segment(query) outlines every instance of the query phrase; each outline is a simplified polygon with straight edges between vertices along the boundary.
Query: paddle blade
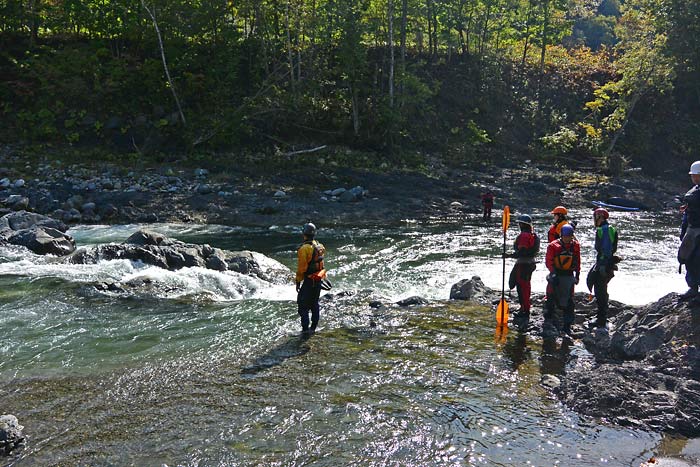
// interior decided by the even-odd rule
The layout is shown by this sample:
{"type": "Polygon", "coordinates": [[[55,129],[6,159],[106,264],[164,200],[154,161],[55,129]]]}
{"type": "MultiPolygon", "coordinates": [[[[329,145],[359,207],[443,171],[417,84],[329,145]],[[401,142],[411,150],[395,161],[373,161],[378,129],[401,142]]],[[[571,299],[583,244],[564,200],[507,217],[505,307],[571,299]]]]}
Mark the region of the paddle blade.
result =
{"type": "Polygon", "coordinates": [[[500,344],[505,344],[507,341],[508,327],[506,326],[497,326],[495,332],[494,339],[495,343],[500,344]]]}
{"type": "Polygon", "coordinates": [[[508,318],[508,312],[509,306],[505,298],[502,298],[499,303],[497,307],[496,314],[496,319],[498,326],[507,326],[508,318]]]}
{"type": "Polygon", "coordinates": [[[510,209],[508,205],[507,205],[503,207],[502,224],[502,228],[503,232],[506,232],[508,228],[510,221],[510,209]]]}

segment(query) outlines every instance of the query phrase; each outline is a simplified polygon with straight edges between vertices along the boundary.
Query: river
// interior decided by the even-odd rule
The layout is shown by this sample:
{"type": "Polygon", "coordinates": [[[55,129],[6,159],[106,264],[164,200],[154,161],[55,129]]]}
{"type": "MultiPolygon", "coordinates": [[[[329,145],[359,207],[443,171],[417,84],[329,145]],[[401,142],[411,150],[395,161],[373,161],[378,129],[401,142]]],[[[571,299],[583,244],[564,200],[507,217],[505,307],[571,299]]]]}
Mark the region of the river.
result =
{"type": "MultiPolygon", "coordinates": [[[[510,332],[505,343],[494,343],[493,312],[489,308],[447,300],[452,283],[478,274],[491,288],[500,288],[503,240],[499,217],[487,222],[475,218],[406,221],[400,225],[369,228],[327,228],[319,221],[319,240],[324,242],[335,296],[323,299],[320,331],[308,340],[300,339],[293,285],[281,286],[233,273],[194,268],[171,272],[123,261],[67,266],[18,248],[2,247],[0,259],[0,413],[14,413],[25,427],[27,447],[3,461],[9,465],[370,466],[530,465],[535,466],[634,466],[654,455],[678,456],[692,462],[700,459],[700,442],[611,425],[607,421],[582,417],[566,408],[539,383],[543,374],[562,374],[568,367],[591,359],[581,344],[544,346],[538,337],[510,332]],[[139,277],[153,280],[158,286],[150,296],[121,297],[90,293],[89,283],[108,280],[122,281],[139,277]],[[370,309],[368,300],[393,301],[415,295],[431,300],[427,306],[370,309]]],[[[686,288],[676,264],[677,216],[642,213],[613,213],[611,220],[620,230],[620,270],[609,288],[612,300],[641,305],[686,288]]],[[[186,242],[210,244],[223,249],[257,251],[294,268],[299,225],[256,228],[164,224],[147,227],[186,242]]],[[[69,231],[80,246],[123,241],[140,226],[76,226],[69,231]]],[[[593,234],[589,210],[574,211],[585,269],[590,266],[593,234]]],[[[550,216],[545,212],[534,212],[536,230],[544,237],[550,216]]],[[[546,282],[543,264],[533,275],[533,290],[543,292],[546,282]]],[[[514,224],[508,234],[508,247],[517,233],[514,224]]]]}

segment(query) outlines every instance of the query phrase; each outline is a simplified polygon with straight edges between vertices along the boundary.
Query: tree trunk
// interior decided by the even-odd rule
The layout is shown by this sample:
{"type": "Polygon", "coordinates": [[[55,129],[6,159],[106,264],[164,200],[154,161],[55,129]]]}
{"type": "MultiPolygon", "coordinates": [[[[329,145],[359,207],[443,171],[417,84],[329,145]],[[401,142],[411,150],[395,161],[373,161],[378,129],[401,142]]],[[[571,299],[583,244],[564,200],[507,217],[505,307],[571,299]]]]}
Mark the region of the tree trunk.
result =
{"type": "Polygon", "coordinates": [[[523,50],[523,54],[521,64],[521,68],[524,68],[526,61],[527,54],[529,46],[530,30],[530,25],[532,10],[532,2],[528,2],[528,9],[526,14],[525,31],[524,43],[523,50]]]}
{"type": "Polygon", "coordinates": [[[289,17],[290,13],[290,0],[287,0],[285,14],[285,20],[286,38],[288,57],[289,78],[290,88],[293,93],[295,89],[293,54],[292,44],[291,40],[290,19],[289,17]]]}
{"type": "Polygon", "coordinates": [[[394,105],[394,67],[395,63],[394,56],[394,37],[393,17],[394,15],[393,0],[388,0],[388,11],[389,29],[388,33],[389,37],[390,61],[389,72],[389,104],[392,109],[394,105]]]}
{"type": "Polygon", "coordinates": [[[157,36],[164,70],[180,115],[183,125],[186,125],[186,120],[173,82],[170,75],[165,54],[161,33],[155,16],[155,7],[152,12],[146,5],[145,0],[141,0],[142,5],[152,20],[157,36]]]}
{"type": "Polygon", "coordinates": [[[479,51],[478,53],[479,57],[482,57],[484,53],[486,41],[487,40],[489,23],[490,19],[491,9],[492,4],[488,2],[486,11],[485,16],[484,24],[480,38],[479,51]]]}
{"type": "Polygon", "coordinates": [[[431,18],[433,22],[433,33],[434,37],[433,42],[434,51],[433,52],[433,56],[437,58],[438,54],[438,43],[439,45],[438,36],[438,29],[437,12],[435,7],[435,3],[433,3],[431,18]]]}
{"type": "Polygon", "coordinates": [[[303,40],[303,29],[304,25],[302,19],[303,14],[304,4],[303,0],[301,0],[300,4],[297,11],[296,32],[296,38],[295,42],[297,49],[297,81],[301,82],[302,58],[302,45],[301,41],[303,40]]]}
{"type": "Polygon", "coordinates": [[[402,72],[405,71],[406,51],[407,20],[408,6],[408,0],[402,0],[402,7],[401,30],[401,35],[400,39],[401,43],[400,45],[401,49],[401,68],[402,72]]]}
{"type": "Polygon", "coordinates": [[[352,109],[352,118],[354,134],[355,138],[359,136],[360,123],[359,114],[359,101],[356,87],[350,82],[351,101],[352,109]]]}
{"type": "Polygon", "coordinates": [[[30,21],[31,27],[29,47],[30,49],[34,47],[38,42],[38,35],[40,24],[40,0],[34,0],[31,2],[30,13],[30,21]]]}
{"type": "Polygon", "coordinates": [[[619,171],[621,167],[620,161],[613,161],[613,151],[619,138],[624,131],[636,106],[636,105],[641,97],[641,92],[638,92],[633,95],[628,108],[625,113],[625,117],[622,124],[618,130],[614,133],[610,143],[604,154],[604,158],[609,168],[615,175],[619,175],[619,171]]]}
{"type": "Polygon", "coordinates": [[[543,21],[541,39],[541,52],[539,68],[539,75],[537,89],[537,115],[541,117],[542,105],[542,96],[541,96],[544,77],[546,50],[548,38],[549,20],[549,12],[550,0],[543,0],[543,21]]]}
{"type": "Polygon", "coordinates": [[[465,30],[465,39],[467,56],[471,53],[470,47],[470,43],[471,29],[473,16],[474,12],[474,8],[472,8],[469,13],[465,30]]]}
{"type": "Polygon", "coordinates": [[[429,43],[429,54],[432,59],[433,48],[433,44],[432,21],[432,0],[427,0],[427,15],[429,43]]]}

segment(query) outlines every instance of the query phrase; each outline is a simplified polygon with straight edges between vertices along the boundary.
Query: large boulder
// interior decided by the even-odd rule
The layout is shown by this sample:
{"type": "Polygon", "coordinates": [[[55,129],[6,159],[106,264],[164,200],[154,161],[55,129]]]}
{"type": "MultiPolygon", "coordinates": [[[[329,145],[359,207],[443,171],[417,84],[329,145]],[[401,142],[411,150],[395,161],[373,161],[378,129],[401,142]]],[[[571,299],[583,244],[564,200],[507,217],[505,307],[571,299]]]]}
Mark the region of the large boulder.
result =
{"type": "Polygon", "coordinates": [[[24,441],[24,437],[22,431],[24,427],[20,425],[17,418],[13,415],[6,414],[0,416],[0,455],[7,455],[24,441]]]}
{"type": "Polygon", "coordinates": [[[55,229],[47,227],[33,227],[35,228],[25,229],[18,231],[8,238],[8,242],[12,244],[24,246],[37,254],[46,255],[65,256],[75,251],[76,245],[73,238],[55,229]]]}
{"type": "Polygon", "coordinates": [[[39,214],[18,211],[0,217],[0,244],[11,244],[23,246],[38,254],[45,255],[49,254],[59,256],[65,256],[75,251],[76,246],[73,238],[65,233],[67,229],[66,225],[61,222],[39,214]]]}
{"type": "Polygon", "coordinates": [[[483,302],[489,301],[489,295],[491,292],[484,284],[479,276],[474,276],[470,279],[464,279],[456,283],[451,287],[450,294],[450,299],[455,300],[463,300],[483,302]]]}
{"type": "Polygon", "coordinates": [[[40,214],[32,213],[25,211],[19,211],[4,215],[0,219],[0,231],[7,229],[16,231],[35,227],[48,227],[63,232],[67,232],[67,226],[62,222],[40,214]]]}

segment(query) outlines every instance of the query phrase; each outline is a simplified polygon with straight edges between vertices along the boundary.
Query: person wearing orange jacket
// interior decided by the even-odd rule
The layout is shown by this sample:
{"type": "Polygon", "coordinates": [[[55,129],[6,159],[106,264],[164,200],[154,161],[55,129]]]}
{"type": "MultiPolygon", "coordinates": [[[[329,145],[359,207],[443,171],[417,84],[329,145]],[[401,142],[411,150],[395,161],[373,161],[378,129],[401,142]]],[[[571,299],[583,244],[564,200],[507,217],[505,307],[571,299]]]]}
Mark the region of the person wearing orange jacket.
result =
{"type": "Polygon", "coordinates": [[[579,281],[581,262],[579,242],[574,237],[574,228],[570,225],[563,225],[561,229],[561,237],[549,243],[547,249],[545,263],[548,270],[545,309],[545,325],[549,323],[555,326],[555,308],[563,309],[563,324],[561,331],[565,334],[571,334],[571,326],[574,322],[574,288],[579,281]]]}
{"type": "Polygon", "coordinates": [[[298,313],[301,319],[302,333],[307,335],[315,332],[320,316],[320,308],[319,301],[321,289],[321,281],[325,276],[324,262],[325,248],[322,244],[314,239],[316,232],[316,226],[310,222],[303,226],[302,232],[303,236],[303,242],[298,249],[297,254],[298,263],[295,280],[297,294],[298,313]],[[309,323],[309,311],[312,315],[309,323]]]}
{"type": "Polygon", "coordinates": [[[550,212],[553,216],[553,223],[550,227],[548,234],[548,242],[550,243],[555,240],[561,237],[561,230],[564,225],[569,225],[568,212],[566,208],[562,206],[557,206],[550,212]]]}

